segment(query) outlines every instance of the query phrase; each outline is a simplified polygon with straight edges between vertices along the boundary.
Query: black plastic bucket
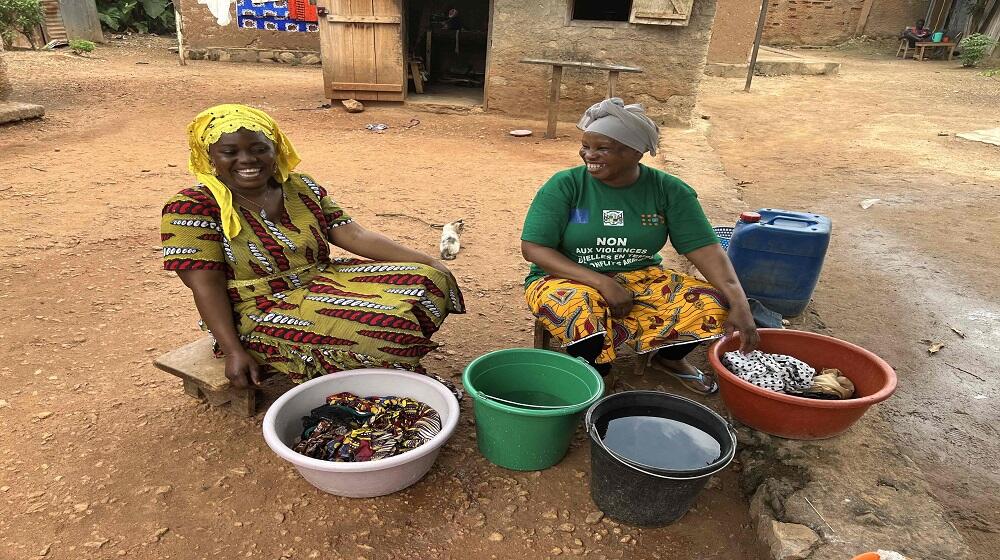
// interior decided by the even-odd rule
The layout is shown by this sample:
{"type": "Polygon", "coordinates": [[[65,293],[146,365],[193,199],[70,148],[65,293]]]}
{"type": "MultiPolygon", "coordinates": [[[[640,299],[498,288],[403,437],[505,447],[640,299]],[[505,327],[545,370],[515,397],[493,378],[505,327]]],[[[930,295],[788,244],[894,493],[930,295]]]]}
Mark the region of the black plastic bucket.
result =
{"type": "Polygon", "coordinates": [[[667,525],[681,518],[688,510],[712,475],[722,470],[733,460],[736,450],[735,432],[727,421],[710,409],[690,399],[655,391],[628,391],[608,396],[592,405],[585,415],[585,425],[591,440],[591,496],[597,507],[613,520],[633,526],[651,527],[667,525]],[[669,418],[695,427],[716,439],[720,446],[720,458],[706,466],[689,470],[664,470],[641,464],[615,453],[606,446],[598,433],[598,426],[603,418],[623,409],[638,410],[645,415],[669,418]]]}

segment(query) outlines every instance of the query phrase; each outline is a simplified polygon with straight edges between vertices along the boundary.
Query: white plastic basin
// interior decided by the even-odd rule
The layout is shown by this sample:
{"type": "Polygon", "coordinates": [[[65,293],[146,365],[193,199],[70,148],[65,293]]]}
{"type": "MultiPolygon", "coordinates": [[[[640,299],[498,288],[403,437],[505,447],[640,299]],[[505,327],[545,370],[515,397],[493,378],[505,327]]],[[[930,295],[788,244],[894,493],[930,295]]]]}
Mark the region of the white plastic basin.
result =
{"type": "Polygon", "coordinates": [[[319,377],[297,386],[280,397],[268,410],[263,421],[263,433],[266,443],[281,458],[293,464],[304,478],[318,489],[340,496],[359,498],[380,496],[397,492],[417,482],[430,470],[442,446],[450,437],[456,428],[460,409],[457,399],[445,386],[429,377],[409,372],[385,369],[364,369],[347,371],[319,377]],[[311,410],[324,404],[327,396],[346,391],[364,397],[389,395],[412,398],[427,404],[438,412],[442,421],[442,431],[422,446],[393,457],[367,462],[333,462],[316,459],[295,452],[291,447],[302,432],[302,416],[308,416],[311,410]]]}

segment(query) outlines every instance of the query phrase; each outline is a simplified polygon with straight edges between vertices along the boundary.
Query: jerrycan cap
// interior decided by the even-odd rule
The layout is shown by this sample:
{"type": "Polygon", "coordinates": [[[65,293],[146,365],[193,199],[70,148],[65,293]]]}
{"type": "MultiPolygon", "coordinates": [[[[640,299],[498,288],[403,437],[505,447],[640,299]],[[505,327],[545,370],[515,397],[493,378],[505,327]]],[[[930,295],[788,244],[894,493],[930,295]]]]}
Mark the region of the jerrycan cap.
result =
{"type": "Polygon", "coordinates": [[[749,211],[741,213],[740,217],[740,221],[744,223],[758,223],[761,219],[761,213],[749,211]]]}

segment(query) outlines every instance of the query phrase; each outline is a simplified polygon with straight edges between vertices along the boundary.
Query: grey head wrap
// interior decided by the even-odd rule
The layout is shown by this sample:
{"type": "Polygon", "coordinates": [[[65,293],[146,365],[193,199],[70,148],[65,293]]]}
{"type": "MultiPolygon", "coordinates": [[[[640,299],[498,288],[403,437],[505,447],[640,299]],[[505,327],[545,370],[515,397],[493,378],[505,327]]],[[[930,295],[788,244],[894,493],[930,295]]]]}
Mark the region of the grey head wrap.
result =
{"type": "Polygon", "coordinates": [[[659,138],[658,126],[646,115],[644,108],[639,104],[625,105],[622,99],[618,97],[604,100],[588,108],[577,125],[580,130],[602,134],[642,153],[647,152],[655,156],[659,138]]]}

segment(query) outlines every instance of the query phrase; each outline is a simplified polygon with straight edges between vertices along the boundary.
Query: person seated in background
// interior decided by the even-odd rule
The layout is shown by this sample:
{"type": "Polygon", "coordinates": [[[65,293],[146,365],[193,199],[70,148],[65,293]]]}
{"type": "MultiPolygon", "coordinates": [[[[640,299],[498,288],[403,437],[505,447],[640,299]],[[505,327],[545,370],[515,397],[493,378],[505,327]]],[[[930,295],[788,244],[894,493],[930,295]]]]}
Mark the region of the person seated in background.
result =
{"type": "Polygon", "coordinates": [[[904,29],[901,35],[901,39],[907,39],[910,47],[914,47],[917,42],[927,41],[931,35],[931,30],[925,27],[925,19],[919,19],[914,26],[909,26],[904,29]]]}
{"type": "Polygon", "coordinates": [[[619,97],[601,101],[587,110],[578,126],[583,131],[579,153],[584,165],[558,172],[539,189],[525,218],[521,239],[522,256],[532,264],[525,283],[525,296],[532,312],[552,335],[565,345],[568,354],[583,358],[604,376],[609,373],[618,348],[626,345],[647,356],[649,365],[677,379],[685,387],[702,395],[716,392],[716,380],[684,359],[701,342],[739,331],[744,353],[754,350],[758,341],[756,326],[744,291],[692,188],[674,176],[639,163],[646,151],[655,156],[660,131],[640,105],[625,105],[619,97]],[[702,273],[708,282],[663,267],[659,253],[668,241],[702,273]]]}

